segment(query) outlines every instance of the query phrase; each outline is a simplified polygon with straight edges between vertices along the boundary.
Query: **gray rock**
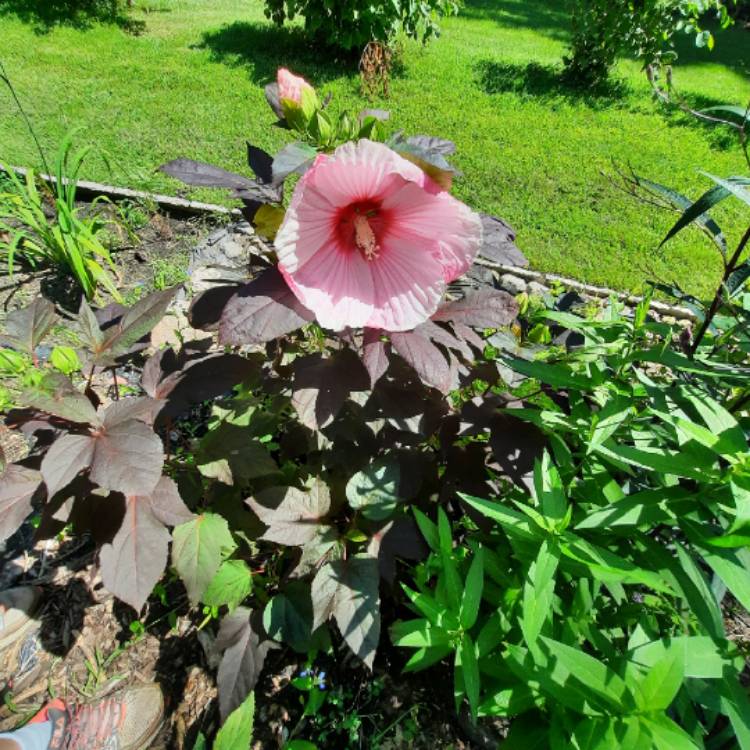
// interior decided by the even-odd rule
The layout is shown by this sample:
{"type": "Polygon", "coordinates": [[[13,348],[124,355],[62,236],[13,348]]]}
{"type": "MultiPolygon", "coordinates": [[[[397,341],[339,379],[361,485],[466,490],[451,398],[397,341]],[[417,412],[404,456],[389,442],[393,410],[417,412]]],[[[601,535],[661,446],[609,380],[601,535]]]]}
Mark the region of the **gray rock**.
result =
{"type": "Polygon", "coordinates": [[[542,297],[550,293],[550,291],[548,287],[541,283],[536,281],[530,281],[527,286],[527,291],[530,296],[542,297]]]}
{"type": "Polygon", "coordinates": [[[514,295],[526,292],[527,288],[527,284],[525,280],[515,275],[506,273],[501,276],[499,282],[501,287],[506,291],[514,295]]]}

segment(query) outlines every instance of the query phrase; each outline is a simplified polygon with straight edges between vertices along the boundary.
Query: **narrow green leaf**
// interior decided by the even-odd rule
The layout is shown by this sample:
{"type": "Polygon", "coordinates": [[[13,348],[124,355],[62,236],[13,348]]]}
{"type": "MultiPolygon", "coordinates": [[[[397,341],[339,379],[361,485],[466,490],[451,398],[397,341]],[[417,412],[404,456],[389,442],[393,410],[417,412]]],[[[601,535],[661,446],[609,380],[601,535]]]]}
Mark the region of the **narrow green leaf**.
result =
{"type": "Polygon", "coordinates": [[[647,713],[656,710],[667,710],[676,696],[682,684],[684,677],[684,662],[680,653],[676,650],[672,650],[654,664],[639,685],[639,690],[636,696],[639,708],[647,713]]]}
{"type": "Polygon", "coordinates": [[[484,577],[484,555],[481,546],[475,554],[466,577],[460,611],[460,621],[461,625],[465,630],[469,630],[475,624],[477,619],[482,596],[484,577]]]}
{"type": "Polygon", "coordinates": [[[472,718],[476,720],[478,713],[479,705],[480,683],[480,676],[474,643],[468,633],[464,633],[459,650],[460,658],[460,667],[462,672],[464,689],[469,703],[470,711],[472,718]]]}
{"type": "Polygon", "coordinates": [[[559,550],[546,540],[542,544],[535,560],[529,567],[524,585],[522,605],[521,626],[526,644],[532,652],[537,639],[541,632],[546,621],[552,617],[552,607],[554,595],[555,577],[559,560],[559,550]]]}

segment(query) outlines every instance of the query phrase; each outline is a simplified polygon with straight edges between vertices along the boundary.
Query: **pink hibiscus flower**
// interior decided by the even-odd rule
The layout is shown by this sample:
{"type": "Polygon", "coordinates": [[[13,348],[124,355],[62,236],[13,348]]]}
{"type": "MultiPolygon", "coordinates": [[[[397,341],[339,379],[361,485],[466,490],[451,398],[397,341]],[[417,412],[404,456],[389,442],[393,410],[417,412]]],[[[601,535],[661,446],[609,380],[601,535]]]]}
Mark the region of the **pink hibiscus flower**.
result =
{"type": "Polygon", "coordinates": [[[282,100],[286,99],[300,105],[303,90],[311,90],[314,88],[303,78],[295,75],[285,68],[280,68],[277,72],[277,79],[279,99],[282,100]]]}
{"type": "Polygon", "coordinates": [[[362,140],[340,146],[332,155],[320,155],[298,183],[275,241],[281,273],[300,302],[314,313],[320,325],[333,330],[366,326],[391,331],[411,330],[434,314],[449,282],[468,270],[482,242],[482,225],[478,215],[442,189],[417,166],[381,143],[362,140]]]}

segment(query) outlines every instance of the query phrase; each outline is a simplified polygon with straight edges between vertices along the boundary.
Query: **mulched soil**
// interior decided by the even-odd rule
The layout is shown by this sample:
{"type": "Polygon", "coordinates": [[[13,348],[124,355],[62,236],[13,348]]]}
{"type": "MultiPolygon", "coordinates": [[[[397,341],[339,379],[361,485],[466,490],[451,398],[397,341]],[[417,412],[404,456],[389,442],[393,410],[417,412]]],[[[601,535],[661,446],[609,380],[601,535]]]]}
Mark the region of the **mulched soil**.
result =
{"type": "MultiPolygon", "coordinates": [[[[155,681],[161,685],[167,700],[167,716],[162,730],[152,748],[191,748],[199,731],[211,735],[217,728],[215,665],[212,661],[210,627],[201,631],[199,614],[189,611],[186,594],[178,582],[167,586],[165,606],[153,597],[140,621],[147,625],[144,634],[133,634],[130,625],[137,619],[134,611],[114,599],[101,585],[92,542],[70,537],[33,544],[33,528],[28,523],[10,540],[0,558],[0,589],[29,582],[42,587],[44,603],[39,617],[41,650],[37,655],[32,679],[13,691],[0,691],[5,701],[0,707],[0,731],[10,730],[23,723],[55,695],[71,703],[93,701],[132,684],[155,681]]],[[[337,685],[346,685],[348,714],[363,717],[359,743],[333,733],[321,748],[367,748],[374,733],[382,733],[381,750],[400,748],[462,750],[474,747],[494,747],[486,742],[472,744],[450,710],[452,674],[438,675],[436,671],[406,679],[399,677],[404,655],[386,650],[380,654],[374,677],[358,664],[340,643],[328,665],[328,690],[337,685]],[[405,730],[404,718],[411,717],[418,723],[418,732],[405,730]],[[370,691],[374,681],[380,686],[376,694],[370,691]]],[[[288,681],[300,671],[305,660],[285,648],[271,652],[256,692],[256,714],[254,750],[280,748],[295,727],[299,737],[307,736],[305,723],[301,723],[300,693],[290,686],[288,681]]],[[[0,686],[11,679],[17,659],[9,659],[0,666],[0,686]]]]}

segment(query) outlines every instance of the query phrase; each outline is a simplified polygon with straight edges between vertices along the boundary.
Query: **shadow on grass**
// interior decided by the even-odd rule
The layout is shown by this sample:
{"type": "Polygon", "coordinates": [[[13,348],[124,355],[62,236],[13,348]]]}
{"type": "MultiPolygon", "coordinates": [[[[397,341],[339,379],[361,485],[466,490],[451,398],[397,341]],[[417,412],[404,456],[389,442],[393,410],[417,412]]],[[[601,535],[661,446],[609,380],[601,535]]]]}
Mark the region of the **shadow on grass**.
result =
{"type": "Polygon", "coordinates": [[[0,0],[0,18],[7,16],[14,16],[31,25],[37,34],[49,33],[53,27],[66,26],[82,30],[90,29],[97,23],[113,24],[130,33],[141,34],[146,24],[129,16],[122,8],[117,0],[0,0]]]}
{"type": "Polygon", "coordinates": [[[319,84],[357,70],[358,55],[347,54],[327,48],[311,40],[300,27],[277,27],[270,24],[243,22],[234,22],[214,31],[205,33],[196,48],[209,50],[212,61],[247,68],[253,83],[264,84],[275,79],[277,69],[282,66],[291,69],[295,73],[319,84]]]}
{"type": "MultiPolygon", "coordinates": [[[[706,139],[712,148],[723,151],[729,151],[740,148],[737,130],[730,126],[706,121],[698,118],[684,111],[677,106],[660,104],[659,111],[667,128],[689,128],[699,131],[706,139]]],[[[691,93],[684,97],[683,102],[693,110],[699,111],[727,104],[735,104],[735,102],[729,102],[715,98],[698,95],[691,93]]]]}
{"type": "Polygon", "coordinates": [[[534,62],[524,65],[484,60],[475,65],[480,87],[488,94],[509,92],[517,95],[543,99],[563,98],[581,103],[591,108],[600,109],[618,105],[630,94],[630,89],[624,81],[611,79],[595,87],[577,85],[565,79],[563,66],[544,65],[534,62]]]}
{"type": "Polygon", "coordinates": [[[556,39],[567,40],[570,34],[570,13],[566,11],[564,3],[553,3],[548,0],[465,0],[460,12],[460,16],[475,20],[487,20],[496,22],[500,26],[511,29],[516,28],[528,28],[556,39]]]}

